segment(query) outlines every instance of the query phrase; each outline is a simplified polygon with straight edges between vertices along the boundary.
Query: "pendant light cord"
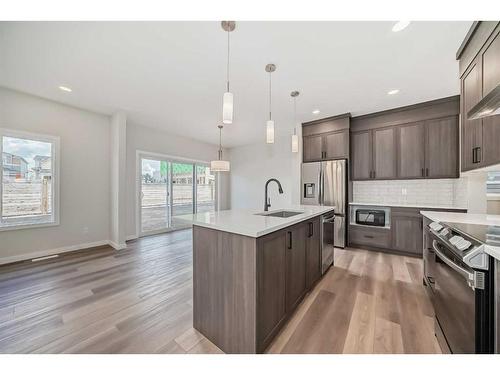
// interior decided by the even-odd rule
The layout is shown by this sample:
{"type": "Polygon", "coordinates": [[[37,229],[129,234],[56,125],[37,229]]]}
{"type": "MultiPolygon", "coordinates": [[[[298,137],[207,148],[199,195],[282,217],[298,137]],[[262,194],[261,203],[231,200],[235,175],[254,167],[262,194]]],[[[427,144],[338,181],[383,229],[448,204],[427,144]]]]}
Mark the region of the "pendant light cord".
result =
{"type": "Polygon", "coordinates": [[[222,126],[219,125],[218,128],[219,126],[219,150],[218,152],[219,160],[222,160],[222,151],[221,138],[222,126]]]}
{"type": "Polygon", "coordinates": [[[272,108],[272,97],[271,92],[272,89],[271,78],[272,80],[271,76],[272,72],[269,72],[269,120],[272,120],[272,114],[271,116],[272,108]]]}
{"type": "Polygon", "coordinates": [[[294,135],[296,135],[296,122],[297,124],[296,119],[296,97],[293,97],[294,103],[294,120],[293,118],[294,124],[293,122],[294,128],[294,135]]]}
{"type": "Polygon", "coordinates": [[[230,91],[229,86],[229,68],[230,50],[230,33],[231,32],[227,31],[227,92],[229,92],[230,91]]]}

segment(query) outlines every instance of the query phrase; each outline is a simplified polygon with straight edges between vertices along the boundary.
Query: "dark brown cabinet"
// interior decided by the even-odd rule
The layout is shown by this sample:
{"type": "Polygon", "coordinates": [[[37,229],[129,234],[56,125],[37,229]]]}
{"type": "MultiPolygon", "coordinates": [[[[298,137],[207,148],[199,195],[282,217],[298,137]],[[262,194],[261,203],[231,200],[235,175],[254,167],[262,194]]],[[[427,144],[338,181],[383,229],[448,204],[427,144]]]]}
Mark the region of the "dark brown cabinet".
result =
{"type": "Polygon", "coordinates": [[[472,120],[467,119],[467,115],[470,109],[495,88],[500,84],[500,22],[496,21],[475,22],[473,27],[456,56],[460,60],[461,82],[461,108],[462,138],[462,150],[461,154],[462,164],[462,171],[468,171],[500,163],[500,122],[500,115],[493,116],[472,120]]]}
{"type": "Polygon", "coordinates": [[[287,233],[284,231],[279,231],[258,239],[258,274],[257,281],[258,299],[257,304],[258,308],[257,315],[258,324],[257,340],[262,350],[267,346],[285,318],[287,313],[286,304],[286,247],[287,233]]]}
{"type": "Polygon", "coordinates": [[[459,140],[458,119],[456,116],[441,119],[433,120],[426,122],[425,171],[425,176],[432,178],[443,178],[458,177],[459,149],[458,145],[459,140]]]}
{"type": "Polygon", "coordinates": [[[258,238],[257,243],[257,351],[261,352],[266,348],[287,319],[296,308],[306,293],[321,277],[320,226],[320,218],[317,217],[258,238]]]}
{"type": "Polygon", "coordinates": [[[308,235],[306,245],[306,284],[307,290],[311,288],[321,276],[321,262],[320,227],[320,221],[318,217],[312,220],[307,222],[308,228],[308,235]]]}
{"type": "Polygon", "coordinates": [[[422,255],[422,239],[423,241],[422,232],[422,217],[418,212],[412,211],[402,211],[392,210],[391,218],[392,236],[392,248],[395,250],[412,254],[422,255]]]}
{"type": "Polygon", "coordinates": [[[322,159],[324,154],[323,147],[323,137],[316,135],[314,136],[303,137],[303,158],[304,162],[317,161],[322,159]]]}
{"type": "Polygon", "coordinates": [[[349,155],[349,138],[350,114],[346,113],[341,115],[313,121],[302,124],[303,148],[303,162],[310,162],[326,160],[341,159],[347,159],[349,155]]]}
{"type": "Polygon", "coordinates": [[[286,273],[286,301],[287,311],[290,312],[294,310],[306,292],[306,250],[309,224],[305,223],[301,223],[289,228],[286,232],[286,262],[287,266],[286,273]]]}
{"type": "Polygon", "coordinates": [[[397,172],[398,177],[405,179],[420,178],[425,177],[424,171],[425,165],[425,125],[423,121],[415,123],[404,125],[398,127],[398,168],[397,172]]]}
{"type": "Polygon", "coordinates": [[[303,136],[303,158],[304,162],[338,159],[348,158],[349,129],[342,130],[320,135],[303,136]]]}
{"type": "Polygon", "coordinates": [[[371,131],[355,132],[351,134],[351,176],[352,180],[366,180],[372,178],[372,135],[371,131]]]}

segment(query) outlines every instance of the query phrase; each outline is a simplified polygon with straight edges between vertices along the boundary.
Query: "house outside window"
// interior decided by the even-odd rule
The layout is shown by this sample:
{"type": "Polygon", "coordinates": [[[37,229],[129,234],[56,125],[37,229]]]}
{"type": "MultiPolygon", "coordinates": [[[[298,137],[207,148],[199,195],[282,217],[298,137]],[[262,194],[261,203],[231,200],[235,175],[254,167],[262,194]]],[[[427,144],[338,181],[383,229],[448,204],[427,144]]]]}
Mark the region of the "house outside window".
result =
{"type": "Polygon", "coordinates": [[[14,131],[0,128],[0,151],[2,155],[0,169],[2,178],[0,186],[0,231],[38,226],[57,225],[59,221],[59,182],[58,178],[59,152],[59,141],[58,137],[14,131]]]}

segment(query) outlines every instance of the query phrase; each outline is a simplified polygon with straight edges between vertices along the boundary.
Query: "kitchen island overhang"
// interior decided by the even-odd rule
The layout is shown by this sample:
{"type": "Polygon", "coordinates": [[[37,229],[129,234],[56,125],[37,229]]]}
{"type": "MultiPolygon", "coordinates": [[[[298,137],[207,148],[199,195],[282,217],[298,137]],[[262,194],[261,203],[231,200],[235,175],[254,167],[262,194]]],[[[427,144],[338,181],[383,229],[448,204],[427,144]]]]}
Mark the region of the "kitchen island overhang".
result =
{"type": "Polygon", "coordinates": [[[289,218],[261,216],[249,210],[231,210],[208,214],[183,215],[182,219],[193,223],[193,326],[226,353],[262,353],[289,318],[304,296],[321,277],[320,217],[335,210],[330,206],[294,206],[288,210],[302,212],[289,218]]]}

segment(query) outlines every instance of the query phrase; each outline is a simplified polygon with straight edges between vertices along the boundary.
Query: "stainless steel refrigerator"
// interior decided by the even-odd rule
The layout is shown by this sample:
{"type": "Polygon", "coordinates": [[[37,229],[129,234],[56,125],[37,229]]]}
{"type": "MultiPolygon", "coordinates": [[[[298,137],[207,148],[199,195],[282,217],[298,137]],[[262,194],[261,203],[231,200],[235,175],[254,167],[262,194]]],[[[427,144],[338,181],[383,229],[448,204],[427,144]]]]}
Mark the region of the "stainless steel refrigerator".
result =
{"type": "Polygon", "coordinates": [[[335,160],[333,161],[315,162],[302,164],[301,185],[301,203],[305,205],[322,205],[335,206],[334,233],[334,246],[344,248],[346,243],[346,223],[347,201],[347,160],[335,160]]]}

